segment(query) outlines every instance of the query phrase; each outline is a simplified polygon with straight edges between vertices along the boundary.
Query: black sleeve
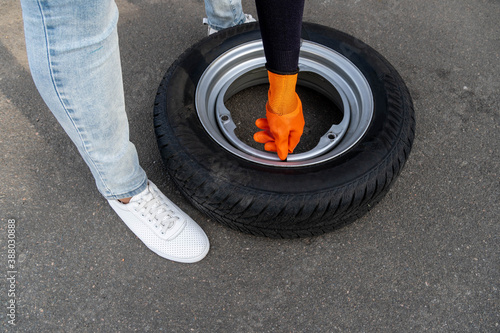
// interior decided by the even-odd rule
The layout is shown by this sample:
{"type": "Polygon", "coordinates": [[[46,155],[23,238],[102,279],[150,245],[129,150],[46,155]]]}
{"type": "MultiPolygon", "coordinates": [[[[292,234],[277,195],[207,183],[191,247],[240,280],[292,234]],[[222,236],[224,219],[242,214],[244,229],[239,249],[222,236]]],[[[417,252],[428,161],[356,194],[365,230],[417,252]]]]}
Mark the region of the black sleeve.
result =
{"type": "Polygon", "coordinates": [[[266,69],[277,74],[294,74],[298,72],[298,60],[300,48],[301,27],[305,0],[255,0],[267,64],[266,69]]]}

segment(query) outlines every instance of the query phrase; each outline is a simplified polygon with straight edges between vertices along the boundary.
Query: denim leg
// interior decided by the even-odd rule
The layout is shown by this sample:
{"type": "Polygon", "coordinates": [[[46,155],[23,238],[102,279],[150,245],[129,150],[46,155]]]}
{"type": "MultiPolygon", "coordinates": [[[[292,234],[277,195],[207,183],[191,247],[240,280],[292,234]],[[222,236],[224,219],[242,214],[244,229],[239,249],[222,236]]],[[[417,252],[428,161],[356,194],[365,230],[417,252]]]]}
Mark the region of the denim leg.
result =
{"type": "Polygon", "coordinates": [[[140,167],[135,147],[129,140],[129,129],[125,108],[117,30],[118,10],[113,0],[21,0],[28,57],[31,71],[35,84],[45,102],[76,146],[93,174],[99,191],[108,199],[116,199],[129,197],[139,193],[146,188],[147,178],[144,170],[140,167]]]}
{"type": "Polygon", "coordinates": [[[243,12],[242,7],[241,0],[205,0],[205,7],[208,20],[208,23],[213,29],[220,30],[241,24],[245,22],[245,16],[243,12]]]}

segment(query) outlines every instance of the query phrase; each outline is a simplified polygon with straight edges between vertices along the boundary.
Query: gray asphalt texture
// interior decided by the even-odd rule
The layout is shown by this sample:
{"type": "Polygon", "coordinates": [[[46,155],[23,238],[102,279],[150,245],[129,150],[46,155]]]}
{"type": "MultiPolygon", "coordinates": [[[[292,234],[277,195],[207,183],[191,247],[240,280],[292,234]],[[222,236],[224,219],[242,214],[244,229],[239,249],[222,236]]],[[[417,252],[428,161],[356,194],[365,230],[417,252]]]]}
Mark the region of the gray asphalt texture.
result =
{"type": "MultiPolygon", "coordinates": [[[[304,20],[336,28],[363,40],[384,55],[398,70],[408,86],[416,108],[417,134],[410,159],[388,195],[367,215],[347,227],[319,237],[296,240],[276,240],[250,236],[227,229],[195,210],[180,194],[166,175],[156,144],[152,121],[152,109],[157,87],[165,71],[183,51],[206,35],[203,1],[120,0],[119,32],[127,110],[131,127],[131,138],[138,148],[142,166],[157,185],[204,228],[211,241],[211,251],[201,263],[187,265],[167,261],[152,253],[128,230],[96,190],[92,176],[80,156],[37,93],[27,67],[19,2],[4,0],[0,2],[0,270],[0,322],[4,331],[33,332],[454,332],[500,332],[500,225],[500,147],[500,2],[496,0],[459,1],[455,0],[306,1],[304,20]],[[8,219],[16,219],[16,271],[15,298],[8,296],[8,219]],[[7,301],[16,299],[16,327],[9,325],[7,301]]],[[[252,1],[245,1],[245,12],[257,15],[252,1]]]]}

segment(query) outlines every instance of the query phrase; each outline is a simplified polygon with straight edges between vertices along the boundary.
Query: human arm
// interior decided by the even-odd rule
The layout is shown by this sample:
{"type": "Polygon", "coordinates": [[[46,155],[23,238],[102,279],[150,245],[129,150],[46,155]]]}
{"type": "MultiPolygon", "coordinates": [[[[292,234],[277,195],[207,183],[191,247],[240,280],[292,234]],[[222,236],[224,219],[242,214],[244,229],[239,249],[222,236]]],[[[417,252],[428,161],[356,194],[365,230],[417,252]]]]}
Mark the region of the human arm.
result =
{"type": "Polygon", "coordinates": [[[270,85],[266,107],[266,118],[257,119],[256,124],[262,131],[255,133],[254,140],[265,145],[265,149],[269,151],[276,151],[281,160],[286,160],[288,153],[292,153],[299,141],[303,131],[304,121],[301,102],[295,91],[298,72],[298,60],[299,56],[302,19],[304,4],[304,0],[256,0],[256,5],[263,42],[270,85]]]}

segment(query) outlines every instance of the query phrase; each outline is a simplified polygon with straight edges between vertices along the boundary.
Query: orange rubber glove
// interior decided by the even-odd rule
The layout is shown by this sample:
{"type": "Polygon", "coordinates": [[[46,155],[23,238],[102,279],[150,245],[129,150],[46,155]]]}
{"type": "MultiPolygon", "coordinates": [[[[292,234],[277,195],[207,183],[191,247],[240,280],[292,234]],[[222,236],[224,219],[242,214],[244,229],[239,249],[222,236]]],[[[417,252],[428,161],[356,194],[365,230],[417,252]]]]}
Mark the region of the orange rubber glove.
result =
{"type": "Polygon", "coordinates": [[[265,144],[265,150],[277,152],[280,159],[284,161],[287,157],[288,153],[292,153],[299,142],[305,124],[302,109],[302,104],[295,90],[297,79],[297,74],[291,75],[280,75],[268,71],[270,86],[268,93],[268,101],[266,105],[266,118],[258,118],[255,123],[257,127],[263,130],[254,134],[254,141],[265,144]]]}

